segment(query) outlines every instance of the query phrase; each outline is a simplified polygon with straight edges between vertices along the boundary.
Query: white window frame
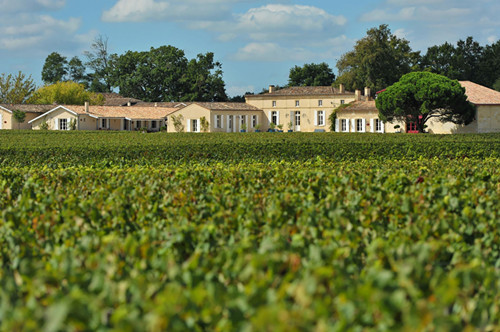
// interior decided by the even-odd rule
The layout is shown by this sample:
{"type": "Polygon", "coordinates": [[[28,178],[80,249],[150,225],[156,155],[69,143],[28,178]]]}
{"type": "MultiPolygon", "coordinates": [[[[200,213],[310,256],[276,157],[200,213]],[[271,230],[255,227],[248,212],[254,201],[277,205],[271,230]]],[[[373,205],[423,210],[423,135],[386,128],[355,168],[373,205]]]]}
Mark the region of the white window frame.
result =
{"type": "Polygon", "coordinates": [[[325,126],[325,111],[321,110],[316,112],[319,114],[317,115],[318,119],[318,126],[325,126]]]}
{"type": "Polygon", "coordinates": [[[295,126],[300,126],[301,120],[301,112],[299,111],[295,111],[294,114],[294,120],[295,126]]]}
{"type": "Polygon", "coordinates": [[[318,107],[322,107],[323,105],[323,100],[318,100],[318,107]]]}
{"type": "Polygon", "coordinates": [[[298,100],[295,101],[295,106],[298,107],[300,107],[300,101],[298,100]]]}
{"type": "Polygon", "coordinates": [[[258,123],[258,120],[257,115],[252,115],[252,128],[255,128],[258,123]]]}
{"type": "Polygon", "coordinates": [[[68,119],[64,118],[59,118],[58,120],[59,124],[58,126],[59,130],[68,130],[69,128],[68,119]]]}
{"type": "Polygon", "coordinates": [[[221,129],[222,127],[222,115],[216,115],[216,121],[215,126],[217,129],[221,129]]]}
{"type": "Polygon", "coordinates": [[[346,119],[341,119],[341,132],[349,132],[348,121],[350,120],[346,119]]]}
{"type": "Polygon", "coordinates": [[[276,101],[272,101],[272,107],[276,107],[276,103],[277,105],[276,101]]]}
{"type": "Polygon", "coordinates": [[[275,123],[273,124],[277,125],[279,124],[278,112],[276,111],[272,111],[271,114],[271,123],[275,123]]]}
{"type": "Polygon", "coordinates": [[[198,119],[191,119],[192,132],[199,132],[199,124],[198,119]]]}
{"type": "Polygon", "coordinates": [[[340,104],[342,105],[345,104],[345,100],[340,100],[340,104]]]}

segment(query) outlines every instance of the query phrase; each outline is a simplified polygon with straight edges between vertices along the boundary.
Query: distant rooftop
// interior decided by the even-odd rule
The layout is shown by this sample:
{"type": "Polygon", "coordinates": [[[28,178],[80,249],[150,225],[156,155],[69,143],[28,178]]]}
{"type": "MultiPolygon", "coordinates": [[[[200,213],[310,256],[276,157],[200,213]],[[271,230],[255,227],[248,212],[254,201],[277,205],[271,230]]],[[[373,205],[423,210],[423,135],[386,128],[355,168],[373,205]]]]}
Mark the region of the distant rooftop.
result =
{"type": "MultiPolygon", "coordinates": [[[[270,93],[266,93],[258,95],[246,95],[246,97],[250,97],[269,96],[269,95],[276,96],[302,96],[319,95],[330,96],[336,94],[341,94],[340,90],[331,86],[305,86],[301,87],[289,87],[285,88],[277,89],[270,93]]],[[[344,91],[342,94],[354,95],[354,92],[344,91]]]]}
{"type": "Polygon", "coordinates": [[[500,105],[500,92],[491,89],[478,84],[474,83],[470,81],[460,81],[461,86],[465,88],[468,99],[471,103],[478,105],[500,105]]]}

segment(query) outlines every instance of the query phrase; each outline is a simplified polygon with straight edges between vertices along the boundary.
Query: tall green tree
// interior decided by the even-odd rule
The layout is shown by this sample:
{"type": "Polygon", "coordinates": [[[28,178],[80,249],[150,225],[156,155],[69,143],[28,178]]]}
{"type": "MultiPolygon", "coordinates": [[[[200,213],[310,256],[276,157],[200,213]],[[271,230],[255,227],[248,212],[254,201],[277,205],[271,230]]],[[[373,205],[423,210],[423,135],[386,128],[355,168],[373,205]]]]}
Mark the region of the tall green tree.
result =
{"type": "Polygon", "coordinates": [[[23,103],[31,97],[36,88],[35,84],[31,76],[27,76],[19,71],[17,75],[8,74],[2,73],[0,76],[0,103],[19,104],[23,103]]]}
{"type": "Polygon", "coordinates": [[[111,92],[112,88],[112,56],[109,52],[108,47],[108,37],[100,35],[94,39],[94,41],[91,46],[91,50],[83,52],[87,59],[86,65],[90,70],[89,77],[90,85],[90,89],[95,92],[111,92]]]}
{"type": "Polygon", "coordinates": [[[371,88],[373,92],[383,89],[392,84],[398,81],[401,76],[416,69],[420,59],[420,52],[413,52],[408,41],[393,35],[387,25],[381,25],[377,28],[368,29],[366,36],[360,40],[356,42],[353,50],[344,54],[337,63],[337,67],[339,71],[339,76],[336,82],[344,84],[349,90],[360,89],[366,86],[371,88]]]}
{"type": "Polygon", "coordinates": [[[431,71],[431,72],[445,76],[452,79],[457,79],[460,75],[459,69],[457,67],[458,64],[456,60],[456,51],[455,46],[447,42],[443,44],[429,47],[426,53],[422,58],[421,62],[421,66],[423,70],[431,71]]]}
{"type": "Polygon", "coordinates": [[[52,85],[45,86],[38,89],[28,101],[31,104],[51,104],[82,105],[87,101],[92,105],[102,105],[104,101],[102,94],[91,92],[86,90],[84,85],[70,81],[65,82],[58,82],[52,85]]]}
{"type": "Polygon", "coordinates": [[[68,61],[67,72],[68,80],[83,84],[87,84],[87,78],[85,74],[86,68],[85,66],[79,57],[75,56],[68,61]]]}
{"type": "Polygon", "coordinates": [[[199,54],[196,59],[188,61],[183,51],[173,46],[162,46],[157,48],[152,48],[148,51],[140,52],[131,51],[119,56],[115,54],[112,58],[112,84],[119,88],[121,94],[146,101],[226,101],[227,97],[222,76],[221,64],[214,61],[213,53],[199,54]]]}
{"type": "Polygon", "coordinates": [[[335,75],[332,70],[327,63],[323,62],[324,63],[316,64],[313,63],[309,64],[304,64],[301,68],[300,66],[296,66],[290,69],[288,84],[290,86],[328,86],[332,85],[335,80],[335,75]]]}
{"type": "Polygon", "coordinates": [[[185,94],[181,97],[181,101],[227,101],[228,99],[225,89],[225,84],[222,78],[222,66],[220,62],[214,60],[214,55],[211,51],[205,54],[198,54],[196,59],[190,60],[187,64],[187,69],[183,78],[183,79],[186,84],[185,94]]]}
{"type": "Polygon", "coordinates": [[[383,92],[379,94],[376,100],[376,105],[379,111],[379,115],[382,120],[387,122],[400,121],[407,123],[409,121],[416,123],[419,132],[424,132],[425,124],[430,119],[435,118],[442,122],[451,122],[457,124],[468,124],[473,121],[475,114],[475,107],[467,101],[464,88],[456,80],[452,80],[444,76],[428,72],[412,72],[401,77],[399,81],[389,87],[383,92]]]}
{"type": "MultiPolygon", "coordinates": [[[[479,74],[483,81],[483,84],[489,87],[495,88],[496,81],[500,83],[500,40],[490,45],[486,45],[484,48],[479,70],[481,74],[479,74]]],[[[496,89],[500,92],[500,87],[496,89]]]]}
{"type": "Polygon", "coordinates": [[[63,81],[67,72],[67,67],[68,63],[67,58],[63,56],[56,52],[52,52],[52,53],[48,55],[46,59],[41,73],[42,79],[45,84],[51,84],[55,83],[59,81],[63,81]]]}

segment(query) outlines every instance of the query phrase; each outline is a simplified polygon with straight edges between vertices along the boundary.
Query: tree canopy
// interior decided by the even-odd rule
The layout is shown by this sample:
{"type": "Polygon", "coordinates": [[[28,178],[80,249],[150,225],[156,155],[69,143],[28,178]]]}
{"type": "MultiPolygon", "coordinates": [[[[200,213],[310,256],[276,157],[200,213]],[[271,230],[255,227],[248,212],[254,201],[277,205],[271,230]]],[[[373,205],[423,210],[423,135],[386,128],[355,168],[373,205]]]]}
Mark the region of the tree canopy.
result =
{"type": "Polygon", "coordinates": [[[108,37],[100,35],[94,39],[94,41],[91,46],[91,50],[83,53],[87,59],[86,64],[91,71],[88,77],[90,84],[90,90],[96,92],[112,92],[112,72],[111,64],[113,56],[110,53],[108,49],[108,37]]]}
{"type": "Polygon", "coordinates": [[[376,105],[379,111],[379,115],[382,120],[390,122],[397,121],[407,122],[411,121],[416,123],[419,132],[423,132],[425,127],[425,123],[434,117],[442,122],[451,122],[457,124],[468,124],[473,121],[475,114],[475,107],[467,101],[464,88],[456,80],[452,80],[444,76],[428,72],[412,72],[401,77],[399,81],[389,87],[383,92],[379,94],[376,100],[376,105]]]}
{"type": "Polygon", "coordinates": [[[46,59],[43,67],[41,76],[45,84],[53,84],[60,81],[72,81],[87,85],[88,85],[88,79],[85,73],[86,69],[81,60],[76,56],[72,58],[68,61],[66,57],[56,52],[52,52],[46,59]]]}
{"type": "Polygon", "coordinates": [[[31,76],[27,76],[21,72],[17,72],[19,73],[15,76],[11,74],[7,75],[3,73],[0,76],[0,103],[17,104],[23,103],[28,99],[29,99],[35,90],[36,86],[31,76]]]}
{"type": "Polygon", "coordinates": [[[87,100],[92,105],[101,105],[104,101],[104,97],[100,94],[87,91],[84,85],[69,81],[67,82],[58,82],[52,85],[42,87],[35,91],[32,97],[27,102],[31,104],[55,104],[53,103],[71,105],[83,105],[87,100]]]}
{"type": "Polygon", "coordinates": [[[305,64],[301,68],[300,66],[296,66],[290,69],[288,85],[291,86],[330,86],[335,80],[335,75],[332,70],[327,63],[323,62],[324,63],[316,64],[313,63],[309,64],[305,64]]]}
{"type": "Polygon", "coordinates": [[[184,51],[172,46],[162,46],[158,48],[152,48],[148,51],[142,52],[129,51],[121,56],[113,56],[112,65],[112,85],[118,87],[121,94],[146,101],[223,101],[227,100],[224,83],[222,79],[221,63],[214,61],[214,53],[199,54],[196,59],[188,60],[185,56],[184,51]]]}
{"type": "Polygon", "coordinates": [[[417,68],[420,56],[419,52],[413,52],[407,40],[398,37],[391,33],[387,25],[381,25],[377,28],[373,28],[367,31],[367,35],[356,43],[353,50],[344,54],[337,63],[337,67],[339,71],[339,76],[336,83],[343,83],[348,90],[361,89],[366,86],[371,88],[373,92],[381,90],[398,81],[401,76],[417,68]]]}

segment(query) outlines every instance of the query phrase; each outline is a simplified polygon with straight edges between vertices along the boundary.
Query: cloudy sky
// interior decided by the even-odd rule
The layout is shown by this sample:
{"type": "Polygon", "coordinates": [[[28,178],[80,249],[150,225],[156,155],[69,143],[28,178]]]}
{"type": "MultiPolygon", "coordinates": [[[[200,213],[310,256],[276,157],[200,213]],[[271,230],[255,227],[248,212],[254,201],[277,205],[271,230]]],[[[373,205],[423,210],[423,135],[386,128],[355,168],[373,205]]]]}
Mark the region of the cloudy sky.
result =
{"type": "Polygon", "coordinates": [[[217,60],[222,62],[227,91],[231,96],[250,91],[259,91],[270,84],[286,84],[290,67],[307,63],[327,62],[336,72],[335,64],[342,54],[352,49],[355,41],[365,36],[367,29],[388,23],[392,32],[409,40],[413,49],[425,51],[429,46],[456,41],[471,36],[483,45],[495,42],[500,38],[500,0],[371,0],[345,1],[321,0],[266,0],[258,1],[236,0],[6,0],[0,0],[0,73],[16,73],[20,71],[31,75],[39,84],[43,64],[48,54],[55,51],[69,57],[77,55],[83,59],[83,53],[98,35],[108,36],[110,52],[120,54],[130,50],[140,51],[164,45],[172,45],[185,51],[189,59],[200,53],[214,52],[217,60]]]}

